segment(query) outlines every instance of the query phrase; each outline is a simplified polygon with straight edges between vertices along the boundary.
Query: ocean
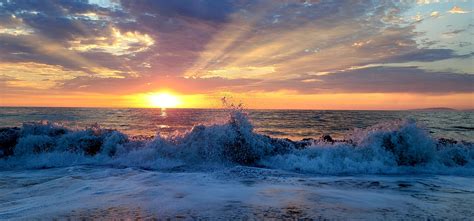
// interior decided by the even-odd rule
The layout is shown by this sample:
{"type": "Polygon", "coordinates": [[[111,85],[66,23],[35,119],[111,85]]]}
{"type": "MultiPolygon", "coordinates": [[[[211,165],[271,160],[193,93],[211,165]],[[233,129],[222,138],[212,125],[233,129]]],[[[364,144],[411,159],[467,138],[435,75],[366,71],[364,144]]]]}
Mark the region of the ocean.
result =
{"type": "Polygon", "coordinates": [[[238,108],[218,109],[141,109],[0,107],[0,219],[116,219],[249,220],[350,219],[469,219],[474,215],[474,112],[443,110],[391,111],[252,110],[243,110],[238,108]]]}
{"type": "MultiPolygon", "coordinates": [[[[426,128],[435,138],[446,138],[474,142],[474,111],[428,110],[410,111],[353,111],[287,110],[245,110],[251,120],[256,132],[274,137],[298,140],[306,138],[318,138],[323,135],[329,135],[336,138],[342,139],[357,128],[366,128],[381,123],[402,119],[415,119],[419,125],[426,128]]],[[[175,132],[183,132],[190,129],[194,126],[200,124],[206,125],[224,123],[228,118],[228,110],[222,109],[130,109],[124,108],[120,109],[104,108],[42,108],[20,107],[0,107],[0,126],[5,127],[21,126],[25,122],[49,121],[61,124],[71,128],[84,128],[96,124],[106,128],[115,129],[132,136],[154,136],[158,133],[165,135],[175,132]]]]}

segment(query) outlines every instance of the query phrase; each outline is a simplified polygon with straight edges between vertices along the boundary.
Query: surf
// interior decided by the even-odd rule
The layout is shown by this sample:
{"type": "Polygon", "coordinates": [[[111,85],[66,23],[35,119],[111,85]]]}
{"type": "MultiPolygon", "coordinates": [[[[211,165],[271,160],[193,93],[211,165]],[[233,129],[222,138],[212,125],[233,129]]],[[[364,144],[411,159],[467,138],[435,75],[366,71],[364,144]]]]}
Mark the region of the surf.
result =
{"type": "Polygon", "coordinates": [[[25,123],[20,127],[0,128],[0,169],[65,167],[76,165],[108,165],[126,167],[138,167],[156,170],[199,165],[202,169],[209,165],[262,167],[303,173],[326,174],[393,174],[416,173],[441,174],[474,174],[474,144],[470,142],[433,138],[425,128],[414,120],[406,119],[387,122],[363,129],[354,129],[343,139],[338,140],[326,135],[320,138],[308,138],[296,141],[283,138],[277,138],[257,133],[247,113],[241,107],[228,109],[227,119],[221,123],[205,125],[199,124],[184,132],[176,132],[165,135],[158,134],[153,138],[148,139],[131,137],[117,130],[104,128],[97,124],[82,129],[70,128],[60,124],[48,121],[25,123]]]}

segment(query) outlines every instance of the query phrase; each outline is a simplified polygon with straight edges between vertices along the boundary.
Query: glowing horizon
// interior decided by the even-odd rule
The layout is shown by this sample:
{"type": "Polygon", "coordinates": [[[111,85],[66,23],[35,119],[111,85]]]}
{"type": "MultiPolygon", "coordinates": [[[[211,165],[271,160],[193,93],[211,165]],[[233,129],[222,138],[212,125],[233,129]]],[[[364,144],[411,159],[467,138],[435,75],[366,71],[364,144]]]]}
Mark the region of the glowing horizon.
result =
{"type": "Polygon", "coordinates": [[[444,107],[458,109],[474,109],[474,43],[471,39],[474,34],[473,2],[460,0],[446,1],[367,1],[353,2],[316,0],[298,1],[217,1],[205,0],[201,2],[148,0],[95,1],[84,2],[52,2],[37,4],[18,1],[0,2],[0,106],[122,107],[151,108],[165,106],[177,108],[221,108],[220,97],[229,97],[251,109],[395,110],[444,107]],[[167,92],[164,104],[153,94],[167,92]]]}

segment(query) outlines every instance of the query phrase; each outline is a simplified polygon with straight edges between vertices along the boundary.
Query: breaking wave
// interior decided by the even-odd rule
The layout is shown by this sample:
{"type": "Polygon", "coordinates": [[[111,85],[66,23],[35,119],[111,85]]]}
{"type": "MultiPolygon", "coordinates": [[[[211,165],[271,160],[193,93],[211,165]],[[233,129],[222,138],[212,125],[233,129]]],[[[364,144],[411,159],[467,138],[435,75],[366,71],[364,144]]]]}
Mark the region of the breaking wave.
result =
{"type": "Polygon", "coordinates": [[[434,140],[427,131],[413,120],[402,120],[380,124],[366,129],[356,129],[343,140],[334,140],[329,136],[324,136],[318,139],[305,139],[298,141],[276,138],[256,133],[245,112],[238,107],[229,111],[229,118],[226,123],[210,125],[198,125],[186,132],[163,136],[158,134],[154,139],[145,139],[131,138],[117,130],[105,129],[97,125],[82,129],[73,129],[49,122],[25,123],[21,128],[0,128],[0,169],[62,167],[76,165],[108,165],[122,167],[137,167],[149,169],[168,169],[192,167],[204,168],[208,165],[228,166],[239,165],[270,168],[305,173],[328,174],[387,174],[410,173],[451,174],[463,174],[474,175],[474,143],[445,139],[434,140]]]}

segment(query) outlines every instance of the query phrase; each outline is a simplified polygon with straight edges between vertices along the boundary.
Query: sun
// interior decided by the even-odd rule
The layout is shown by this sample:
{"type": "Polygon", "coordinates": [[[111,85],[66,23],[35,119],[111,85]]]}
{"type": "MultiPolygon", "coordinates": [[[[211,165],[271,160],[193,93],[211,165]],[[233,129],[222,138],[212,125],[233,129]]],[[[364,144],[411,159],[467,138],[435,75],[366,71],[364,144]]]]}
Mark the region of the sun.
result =
{"type": "Polygon", "coordinates": [[[151,94],[149,97],[149,102],[152,107],[167,108],[172,108],[176,107],[181,103],[179,98],[176,96],[169,93],[159,93],[155,94],[151,94]]]}

